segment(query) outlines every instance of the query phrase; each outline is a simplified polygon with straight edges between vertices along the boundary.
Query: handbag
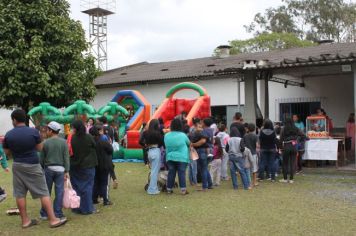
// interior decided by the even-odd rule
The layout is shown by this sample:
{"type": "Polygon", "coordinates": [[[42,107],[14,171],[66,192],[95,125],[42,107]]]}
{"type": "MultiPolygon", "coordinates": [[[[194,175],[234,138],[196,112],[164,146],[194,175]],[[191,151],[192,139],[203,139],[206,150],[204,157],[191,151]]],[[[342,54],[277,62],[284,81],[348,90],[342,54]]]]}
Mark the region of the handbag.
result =
{"type": "Polygon", "coordinates": [[[80,198],[77,194],[75,190],[73,189],[69,179],[67,179],[64,186],[63,203],[63,208],[68,209],[80,208],[80,198]]]}
{"type": "Polygon", "coordinates": [[[120,150],[120,146],[118,142],[114,141],[112,144],[113,150],[113,152],[118,152],[120,150]]]}
{"type": "Polygon", "coordinates": [[[190,159],[194,161],[199,159],[199,156],[195,148],[191,147],[190,150],[190,159]]]}

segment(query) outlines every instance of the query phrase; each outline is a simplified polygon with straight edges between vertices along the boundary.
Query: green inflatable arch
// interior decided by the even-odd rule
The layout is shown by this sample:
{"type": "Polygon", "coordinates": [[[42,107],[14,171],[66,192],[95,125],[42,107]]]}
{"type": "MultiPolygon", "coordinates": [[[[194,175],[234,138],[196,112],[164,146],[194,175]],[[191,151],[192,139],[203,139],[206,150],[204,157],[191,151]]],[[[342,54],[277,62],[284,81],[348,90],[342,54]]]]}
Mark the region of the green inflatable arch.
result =
{"type": "Polygon", "coordinates": [[[207,93],[205,89],[199,85],[194,83],[187,82],[183,82],[176,85],[169,89],[169,90],[166,95],[166,98],[170,98],[171,97],[177,92],[181,90],[187,89],[191,89],[194,90],[199,93],[200,96],[205,96],[207,93]]]}

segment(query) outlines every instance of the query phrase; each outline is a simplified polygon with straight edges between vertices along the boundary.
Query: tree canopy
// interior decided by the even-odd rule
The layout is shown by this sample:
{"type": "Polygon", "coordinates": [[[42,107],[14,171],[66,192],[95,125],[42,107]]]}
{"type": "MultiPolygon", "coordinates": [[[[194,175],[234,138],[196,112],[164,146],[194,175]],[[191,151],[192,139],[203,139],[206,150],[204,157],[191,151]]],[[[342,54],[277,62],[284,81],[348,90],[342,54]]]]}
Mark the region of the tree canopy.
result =
{"type": "Polygon", "coordinates": [[[294,34],[290,33],[262,33],[253,38],[245,40],[233,40],[229,42],[231,47],[230,54],[249,53],[268,51],[272,50],[281,49],[285,49],[297,47],[301,47],[312,46],[314,43],[310,41],[298,39],[294,34]]]}
{"type": "Polygon", "coordinates": [[[264,33],[293,33],[297,38],[316,41],[321,40],[332,40],[336,42],[356,42],[356,2],[347,2],[343,0],[283,0],[283,5],[273,8],[266,9],[264,13],[257,13],[254,18],[253,22],[249,25],[245,26],[246,30],[257,35],[264,33]]]}
{"type": "Polygon", "coordinates": [[[26,110],[44,101],[48,102],[58,107],[65,106],[79,99],[90,101],[95,95],[96,90],[93,82],[98,74],[93,57],[87,54],[88,45],[85,39],[85,33],[80,23],[69,18],[69,3],[64,0],[0,0],[0,106],[19,106],[26,110]]]}

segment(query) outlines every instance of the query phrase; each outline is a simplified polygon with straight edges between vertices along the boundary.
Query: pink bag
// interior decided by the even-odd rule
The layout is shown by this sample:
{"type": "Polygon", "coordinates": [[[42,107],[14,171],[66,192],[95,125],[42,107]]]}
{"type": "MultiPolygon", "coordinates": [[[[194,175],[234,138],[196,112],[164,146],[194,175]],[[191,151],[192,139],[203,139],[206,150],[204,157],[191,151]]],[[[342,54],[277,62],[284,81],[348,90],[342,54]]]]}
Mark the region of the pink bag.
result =
{"type": "Polygon", "coordinates": [[[63,208],[70,209],[79,208],[80,206],[80,198],[77,194],[75,190],[73,190],[72,186],[69,179],[67,179],[64,186],[63,204],[63,208]]]}

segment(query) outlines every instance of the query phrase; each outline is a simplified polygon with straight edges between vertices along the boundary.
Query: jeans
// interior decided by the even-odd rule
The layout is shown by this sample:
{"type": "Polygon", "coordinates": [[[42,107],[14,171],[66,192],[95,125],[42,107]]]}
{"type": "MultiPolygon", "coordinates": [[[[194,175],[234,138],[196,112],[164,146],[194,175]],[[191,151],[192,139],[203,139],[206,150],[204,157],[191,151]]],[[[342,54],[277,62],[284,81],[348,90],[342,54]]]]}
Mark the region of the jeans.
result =
{"type": "Polygon", "coordinates": [[[109,201],[108,185],[109,179],[110,171],[101,170],[103,171],[96,170],[94,183],[93,192],[93,202],[97,202],[98,201],[98,197],[101,196],[103,199],[104,204],[108,203],[109,201]]]}
{"type": "Polygon", "coordinates": [[[240,162],[232,161],[230,161],[230,167],[232,182],[234,189],[238,189],[238,184],[236,172],[238,171],[240,175],[244,189],[248,189],[250,186],[250,168],[244,168],[243,166],[244,164],[242,159],[241,158],[240,162]]]}
{"type": "Polygon", "coordinates": [[[198,167],[202,176],[202,188],[204,189],[211,188],[212,186],[212,182],[210,174],[208,170],[208,162],[206,150],[205,148],[204,148],[197,149],[197,151],[199,156],[198,163],[198,167]]]}
{"type": "MultiPolygon", "coordinates": [[[[45,168],[44,173],[45,171],[45,176],[47,185],[49,192],[50,196],[51,195],[53,183],[54,183],[55,187],[55,197],[53,203],[53,209],[56,217],[59,218],[64,217],[62,210],[63,197],[64,191],[64,172],[56,172],[51,170],[47,168],[45,168]]],[[[43,217],[47,217],[48,216],[46,211],[42,208],[40,211],[40,215],[43,217]]]]}
{"type": "Polygon", "coordinates": [[[75,168],[70,170],[70,177],[73,189],[75,190],[78,196],[80,196],[80,207],[76,209],[73,209],[73,211],[82,214],[91,214],[95,211],[92,200],[95,174],[95,168],[75,168]]]}
{"type": "Polygon", "coordinates": [[[197,160],[191,160],[190,164],[189,165],[189,179],[191,184],[196,185],[197,183],[197,160]]]}
{"type": "Polygon", "coordinates": [[[263,180],[265,177],[264,173],[267,168],[267,172],[271,175],[271,179],[274,180],[275,180],[275,156],[276,151],[274,150],[262,150],[261,153],[261,158],[259,172],[259,178],[263,180]]]}
{"type": "Polygon", "coordinates": [[[291,144],[285,144],[284,150],[283,153],[283,176],[284,180],[287,180],[288,176],[288,172],[289,174],[289,179],[292,180],[293,180],[295,169],[296,163],[296,159],[297,151],[295,147],[291,144]]]}
{"type": "Polygon", "coordinates": [[[151,168],[150,177],[149,188],[148,186],[147,193],[150,194],[155,194],[159,193],[158,185],[157,185],[160,167],[161,165],[161,150],[158,148],[150,148],[148,152],[148,157],[150,164],[151,168]]]}
{"type": "Polygon", "coordinates": [[[178,172],[179,185],[182,192],[186,190],[186,171],[187,163],[183,162],[169,161],[167,162],[168,168],[168,175],[167,186],[167,190],[170,191],[173,189],[175,181],[176,173],[178,172]]]}

